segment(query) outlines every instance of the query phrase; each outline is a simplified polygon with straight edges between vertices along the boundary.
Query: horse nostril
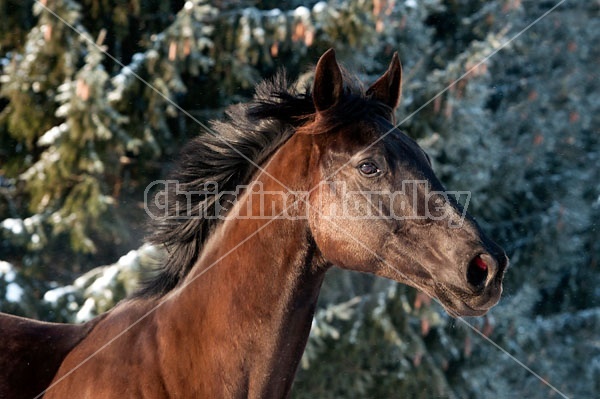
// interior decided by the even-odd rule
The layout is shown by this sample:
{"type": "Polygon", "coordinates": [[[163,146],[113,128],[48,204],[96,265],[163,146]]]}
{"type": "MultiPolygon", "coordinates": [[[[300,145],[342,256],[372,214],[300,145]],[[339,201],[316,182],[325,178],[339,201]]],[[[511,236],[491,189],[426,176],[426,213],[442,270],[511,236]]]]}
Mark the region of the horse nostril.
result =
{"type": "Polygon", "coordinates": [[[483,259],[482,255],[478,255],[472,259],[468,266],[467,271],[467,282],[471,285],[476,288],[482,288],[487,280],[489,271],[489,266],[487,262],[483,259]]]}

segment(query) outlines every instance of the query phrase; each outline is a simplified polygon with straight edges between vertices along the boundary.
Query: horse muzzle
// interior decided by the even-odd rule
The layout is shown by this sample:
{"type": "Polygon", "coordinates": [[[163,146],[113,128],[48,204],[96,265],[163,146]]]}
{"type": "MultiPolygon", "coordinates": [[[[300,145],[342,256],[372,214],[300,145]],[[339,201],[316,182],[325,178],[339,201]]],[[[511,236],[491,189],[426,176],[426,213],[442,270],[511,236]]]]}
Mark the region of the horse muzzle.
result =
{"type": "Polygon", "coordinates": [[[505,271],[508,266],[508,257],[502,252],[495,256],[486,252],[478,254],[471,259],[465,268],[460,285],[438,282],[434,288],[435,294],[446,311],[454,317],[469,316],[482,316],[499,302],[502,292],[502,283],[505,271]]]}

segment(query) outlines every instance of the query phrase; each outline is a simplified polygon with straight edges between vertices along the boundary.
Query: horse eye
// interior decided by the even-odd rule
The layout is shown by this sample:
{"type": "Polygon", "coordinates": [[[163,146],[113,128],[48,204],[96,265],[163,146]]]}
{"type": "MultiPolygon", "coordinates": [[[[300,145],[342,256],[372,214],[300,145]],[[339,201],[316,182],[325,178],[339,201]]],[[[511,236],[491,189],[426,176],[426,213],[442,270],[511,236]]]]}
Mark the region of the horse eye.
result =
{"type": "Polygon", "coordinates": [[[361,174],[368,177],[372,177],[379,174],[381,171],[376,164],[370,161],[365,161],[367,162],[362,162],[358,167],[359,170],[361,174]]]}

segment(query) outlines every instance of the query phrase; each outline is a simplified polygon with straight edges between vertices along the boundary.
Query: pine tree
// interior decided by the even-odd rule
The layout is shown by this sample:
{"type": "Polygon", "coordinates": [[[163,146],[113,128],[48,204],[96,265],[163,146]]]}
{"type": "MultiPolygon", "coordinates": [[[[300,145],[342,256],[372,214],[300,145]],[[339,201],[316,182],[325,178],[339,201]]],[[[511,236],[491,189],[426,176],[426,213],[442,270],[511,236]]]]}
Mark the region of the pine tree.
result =
{"type": "MultiPolygon", "coordinates": [[[[489,336],[553,380],[567,380],[562,368],[581,377],[564,383],[568,391],[589,397],[598,374],[594,349],[584,345],[599,320],[596,264],[598,260],[598,159],[600,152],[594,126],[598,126],[597,75],[592,61],[598,58],[596,4],[580,1],[568,2],[486,62],[479,62],[548,9],[548,4],[526,4],[516,0],[340,1],[304,3],[296,0],[286,9],[272,1],[218,2],[95,1],[57,0],[46,4],[85,34],[85,40],[56,21],[38,3],[34,17],[17,16],[31,29],[23,46],[4,33],[0,41],[11,52],[3,54],[2,94],[5,104],[0,121],[0,259],[13,262],[0,280],[0,298],[17,282],[24,288],[22,303],[0,301],[0,307],[55,320],[82,321],[106,310],[132,290],[140,272],[150,266],[145,255],[161,249],[142,247],[111,266],[101,252],[127,235],[120,213],[132,212],[132,198],[139,198],[150,176],[164,176],[165,162],[187,138],[203,130],[196,122],[219,117],[223,106],[248,98],[256,82],[285,66],[291,76],[299,75],[326,49],[335,46],[339,56],[367,82],[383,70],[392,52],[399,49],[404,68],[403,106],[397,116],[403,130],[419,140],[434,159],[434,167],[449,189],[473,192],[468,208],[508,250],[514,266],[507,274],[505,300],[486,318],[468,321],[482,334],[489,336]],[[71,250],[99,252],[87,264],[106,264],[66,286],[41,281],[26,265],[35,263],[33,253],[46,253],[68,236],[71,250]],[[92,41],[106,45],[126,66],[103,54],[92,41]],[[36,308],[29,292],[45,293],[47,301],[36,308]],[[573,353],[584,359],[585,370],[568,362],[573,353]],[[29,262],[19,262],[16,253],[28,248],[29,262]],[[563,368],[552,367],[547,358],[566,364],[563,368]],[[79,3],[91,11],[83,15],[79,3]]],[[[296,397],[424,397],[497,396],[506,392],[544,398],[549,391],[539,389],[538,381],[486,345],[476,332],[449,318],[439,306],[411,288],[357,274],[332,272],[326,281],[314,325],[294,391],[296,397]]],[[[310,83],[310,74],[303,74],[300,80],[310,83]]]]}

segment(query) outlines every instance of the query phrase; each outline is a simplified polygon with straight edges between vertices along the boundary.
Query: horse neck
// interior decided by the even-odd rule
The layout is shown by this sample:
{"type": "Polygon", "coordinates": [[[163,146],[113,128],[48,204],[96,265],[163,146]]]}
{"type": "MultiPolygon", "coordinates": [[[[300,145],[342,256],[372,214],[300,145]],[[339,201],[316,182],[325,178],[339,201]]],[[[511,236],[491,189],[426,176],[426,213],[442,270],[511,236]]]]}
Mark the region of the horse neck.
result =
{"type": "MultiPolygon", "coordinates": [[[[216,384],[224,390],[208,392],[215,395],[254,397],[284,397],[288,393],[308,336],[325,268],[309,232],[307,221],[287,218],[230,218],[222,223],[207,242],[196,265],[180,289],[172,294],[164,312],[169,321],[164,323],[165,348],[168,352],[167,338],[183,347],[183,351],[178,351],[178,364],[196,368],[200,374],[209,373],[218,377],[216,384]],[[188,362],[181,362],[181,355],[189,357],[188,362]]],[[[286,151],[286,158],[274,156],[267,170],[281,181],[294,181],[295,190],[305,185],[309,162],[306,154],[292,163],[290,152],[286,151]],[[276,171],[285,171],[289,176],[283,176],[276,171]]],[[[266,174],[258,174],[264,191],[276,191],[284,189],[266,174]]],[[[246,192],[229,213],[244,213],[253,198],[246,192]]],[[[267,196],[266,203],[275,204],[275,214],[285,206],[277,197],[267,196]]],[[[296,211],[302,212],[304,208],[301,204],[296,211]]],[[[258,206],[253,200],[252,207],[258,206]]]]}

